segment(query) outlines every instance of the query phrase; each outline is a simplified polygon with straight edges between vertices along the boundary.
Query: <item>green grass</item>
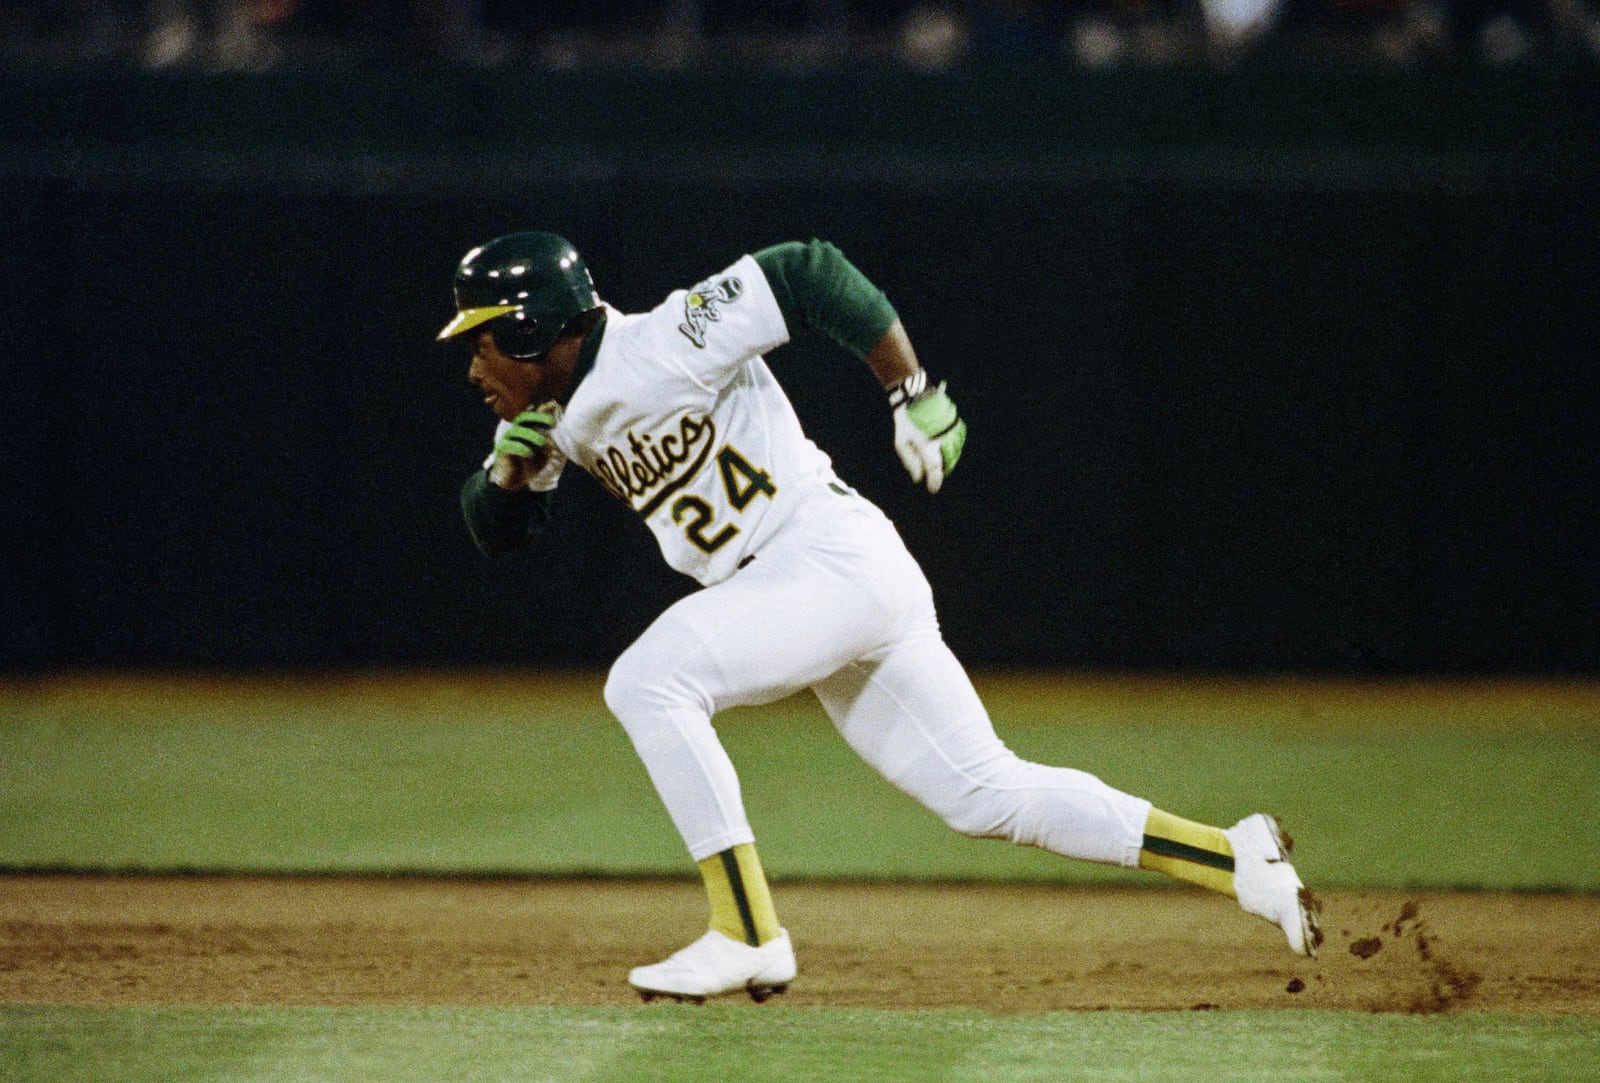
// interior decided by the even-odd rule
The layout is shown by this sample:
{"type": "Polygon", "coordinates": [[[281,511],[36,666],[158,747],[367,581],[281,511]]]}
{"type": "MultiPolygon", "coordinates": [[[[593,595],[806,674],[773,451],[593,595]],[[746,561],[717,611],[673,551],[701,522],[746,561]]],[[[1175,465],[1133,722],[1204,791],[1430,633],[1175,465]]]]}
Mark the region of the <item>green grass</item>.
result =
{"type": "Polygon", "coordinates": [[[125,1083],[216,1080],[249,1081],[551,1081],[864,1080],[1020,1081],[1024,1080],[1263,1081],[1405,1080],[1409,1082],[1600,1080],[1600,1024],[1588,1019],[1539,1016],[1371,1016],[1343,1013],[1081,1013],[1010,1017],[951,1011],[906,1013],[826,1009],[788,1010],[742,1006],[650,1009],[458,1008],[116,1008],[0,1006],[0,1078],[18,1083],[116,1080],[125,1083]]]}
{"type": "MultiPolygon", "coordinates": [[[[444,688],[282,683],[0,686],[0,866],[61,868],[686,874],[689,864],[626,739],[602,708],[596,685],[533,678],[444,688]]],[[[602,1009],[106,1007],[0,1004],[0,1080],[11,1081],[496,1080],[984,1080],[1408,1080],[1600,1080],[1600,1022],[1590,1018],[1474,1013],[1428,1017],[1322,1012],[1067,1013],[1031,1016],[788,1008],[780,1004],[602,1009]]],[[[1048,683],[1003,686],[989,699],[1002,737],[1029,758],[1082,767],[1177,812],[1221,822],[1258,807],[1282,813],[1300,839],[1300,870],[1320,885],[1600,889],[1600,713],[1593,689],[1495,695],[1326,691],[1243,694],[1172,682],[1114,688],[1048,683]]],[[[720,727],[741,774],[767,866],[782,877],[1107,880],[1130,875],[953,834],[857,762],[811,702],[799,698],[764,710],[735,712],[720,727]]]]}
{"type": "MultiPolygon", "coordinates": [[[[257,686],[215,697],[8,696],[0,704],[0,867],[569,874],[686,874],[687,858],[624,735],[593,693],[550,692],[534,678],[512,689],[417,698],[257,686]]],[[[1256,808],[1280,813],[1301,842],[1297,864],[1318,885],[1599,890],[1600,723],[1484,722],[1407,724],[1372,712],[1330,720],[1294,716],[1272,698],[1219,715],[1202,702],[1190,713],[1170,703],[1130,716],[1090,699],[1056,701],[997,694],[996,727],[1019,754],[1082,768],[1179,814],[1223,824],[1256,808]]],[[[1124,880],[1132,875],[997,843],[961,838],[875,775],[851,754],[813,702],[799,697],[771,708],[733,712],[722,725],[770,871],[785,878],[1124,880]]]]}

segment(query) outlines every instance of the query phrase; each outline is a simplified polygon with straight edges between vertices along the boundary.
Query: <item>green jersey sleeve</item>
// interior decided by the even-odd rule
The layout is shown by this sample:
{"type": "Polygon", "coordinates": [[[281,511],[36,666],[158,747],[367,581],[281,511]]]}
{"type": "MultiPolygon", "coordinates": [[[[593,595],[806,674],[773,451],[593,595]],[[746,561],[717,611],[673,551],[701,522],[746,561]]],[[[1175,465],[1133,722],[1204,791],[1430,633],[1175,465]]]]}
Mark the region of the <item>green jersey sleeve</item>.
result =
{"type": "Polygon", "coordinates": [[[809,243],[787,242],[763,249],[753,254],[768,280],[786,322],[791,329],[804,325],[823,333],[859,357],[864,357],[897,319],[897,314],[884,294],[830,242],[813,239],[809,243]]]}
{"type": "Polygon", "coordinates": [[[468,478],[461,490],[461,507],[470,533],[477,547],[488,557],[498,557],[527,547],[548,525],[553,492],[533,492],[526,490],[505,490],[493,484],[486,470],[479,470],[468,478]]]}

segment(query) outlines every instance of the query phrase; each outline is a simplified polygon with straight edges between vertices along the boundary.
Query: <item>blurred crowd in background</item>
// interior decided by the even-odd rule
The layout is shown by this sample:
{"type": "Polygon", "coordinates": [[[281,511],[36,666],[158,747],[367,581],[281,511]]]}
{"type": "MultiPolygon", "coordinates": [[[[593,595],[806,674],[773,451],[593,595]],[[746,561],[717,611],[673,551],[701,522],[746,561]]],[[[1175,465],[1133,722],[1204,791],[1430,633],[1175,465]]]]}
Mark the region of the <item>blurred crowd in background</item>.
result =
{"type": "Polygon", "coordinates": [[[802,68],[879,63],[936,70],[989,60],[1108,67],[1190,62],[1229,63],[1256,53],[1311,63],[1344,62],[1407,66],[1454,62],[1508,65],[1571,56],[1600,60],[1600,0],[409,0],[0,0],[0,60],[29,65],[118,66],[158,70],[245,71],[427,64],[485,69],[643,66],[670,69],[709,64],[758,63],[802,68]]]}

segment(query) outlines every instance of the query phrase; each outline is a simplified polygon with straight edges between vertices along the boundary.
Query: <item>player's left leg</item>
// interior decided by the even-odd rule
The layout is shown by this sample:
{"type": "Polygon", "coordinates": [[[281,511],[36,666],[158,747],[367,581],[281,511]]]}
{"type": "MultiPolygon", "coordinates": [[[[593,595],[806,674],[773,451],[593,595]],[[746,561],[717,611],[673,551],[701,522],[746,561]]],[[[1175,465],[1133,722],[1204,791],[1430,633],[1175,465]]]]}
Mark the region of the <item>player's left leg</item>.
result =
{"type": "Polygon", "coordinates": [[[930,615],[916,631],[889,648],[854,663],[813,687],[836,726],[854,750],[888,779],[965,834],[1037,846],[1065,856],[1107,864],[1148,868],[1236,897],[1245,910],[1279,924],[1294,951],[1311,955],[1320,939],[1315,920],[1316,905],[1287,861],[1288,844],[1271,817],[1255,815],[1226,830],[1175,817],[1082,771],[1025,762],[1000,741],[966,673],[943,642],[930,615]]]}
{"type": "Polygon", "coordinates": [[[930,621],[920,633],[845,667],[813,688],[841,735],[870,766],[965,835],[1006,839],[1077,859],[1136,868],[1151,802],[1116,790],[1085,771],[1028,762],[1015,755],[998,737],[970,681],[930,621]]]}
{"type": "Polygon", "coordinates": [[[1248,816],[1229,829],[1198,823],[1152,808],[1145,830],[1139,866],[1234,897],[1246,911],[1275,923],[1283,930],[1292,950],[1313,957],[1323,938],[1317,920],[1320,902],[1306,889],[1288,860],[1293,843],[1274,818],[1261,813],[1248,816]]]}

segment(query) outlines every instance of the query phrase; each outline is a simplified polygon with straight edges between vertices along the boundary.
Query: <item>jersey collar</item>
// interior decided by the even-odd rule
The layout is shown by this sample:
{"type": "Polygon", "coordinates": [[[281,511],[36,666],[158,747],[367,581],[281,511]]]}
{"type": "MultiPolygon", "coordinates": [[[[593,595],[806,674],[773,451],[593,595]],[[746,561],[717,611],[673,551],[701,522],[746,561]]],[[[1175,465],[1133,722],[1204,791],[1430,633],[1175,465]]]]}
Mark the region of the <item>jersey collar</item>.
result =
{"type": "Polygon", "coordinates": [[[569,402],[582,381],[588,374],[592,368],[600,348],[607,324],[608,310],[603,306],[599,317],[594,326],[582,341],[566,392],[560,401],[564,407],[569,402]]]}

